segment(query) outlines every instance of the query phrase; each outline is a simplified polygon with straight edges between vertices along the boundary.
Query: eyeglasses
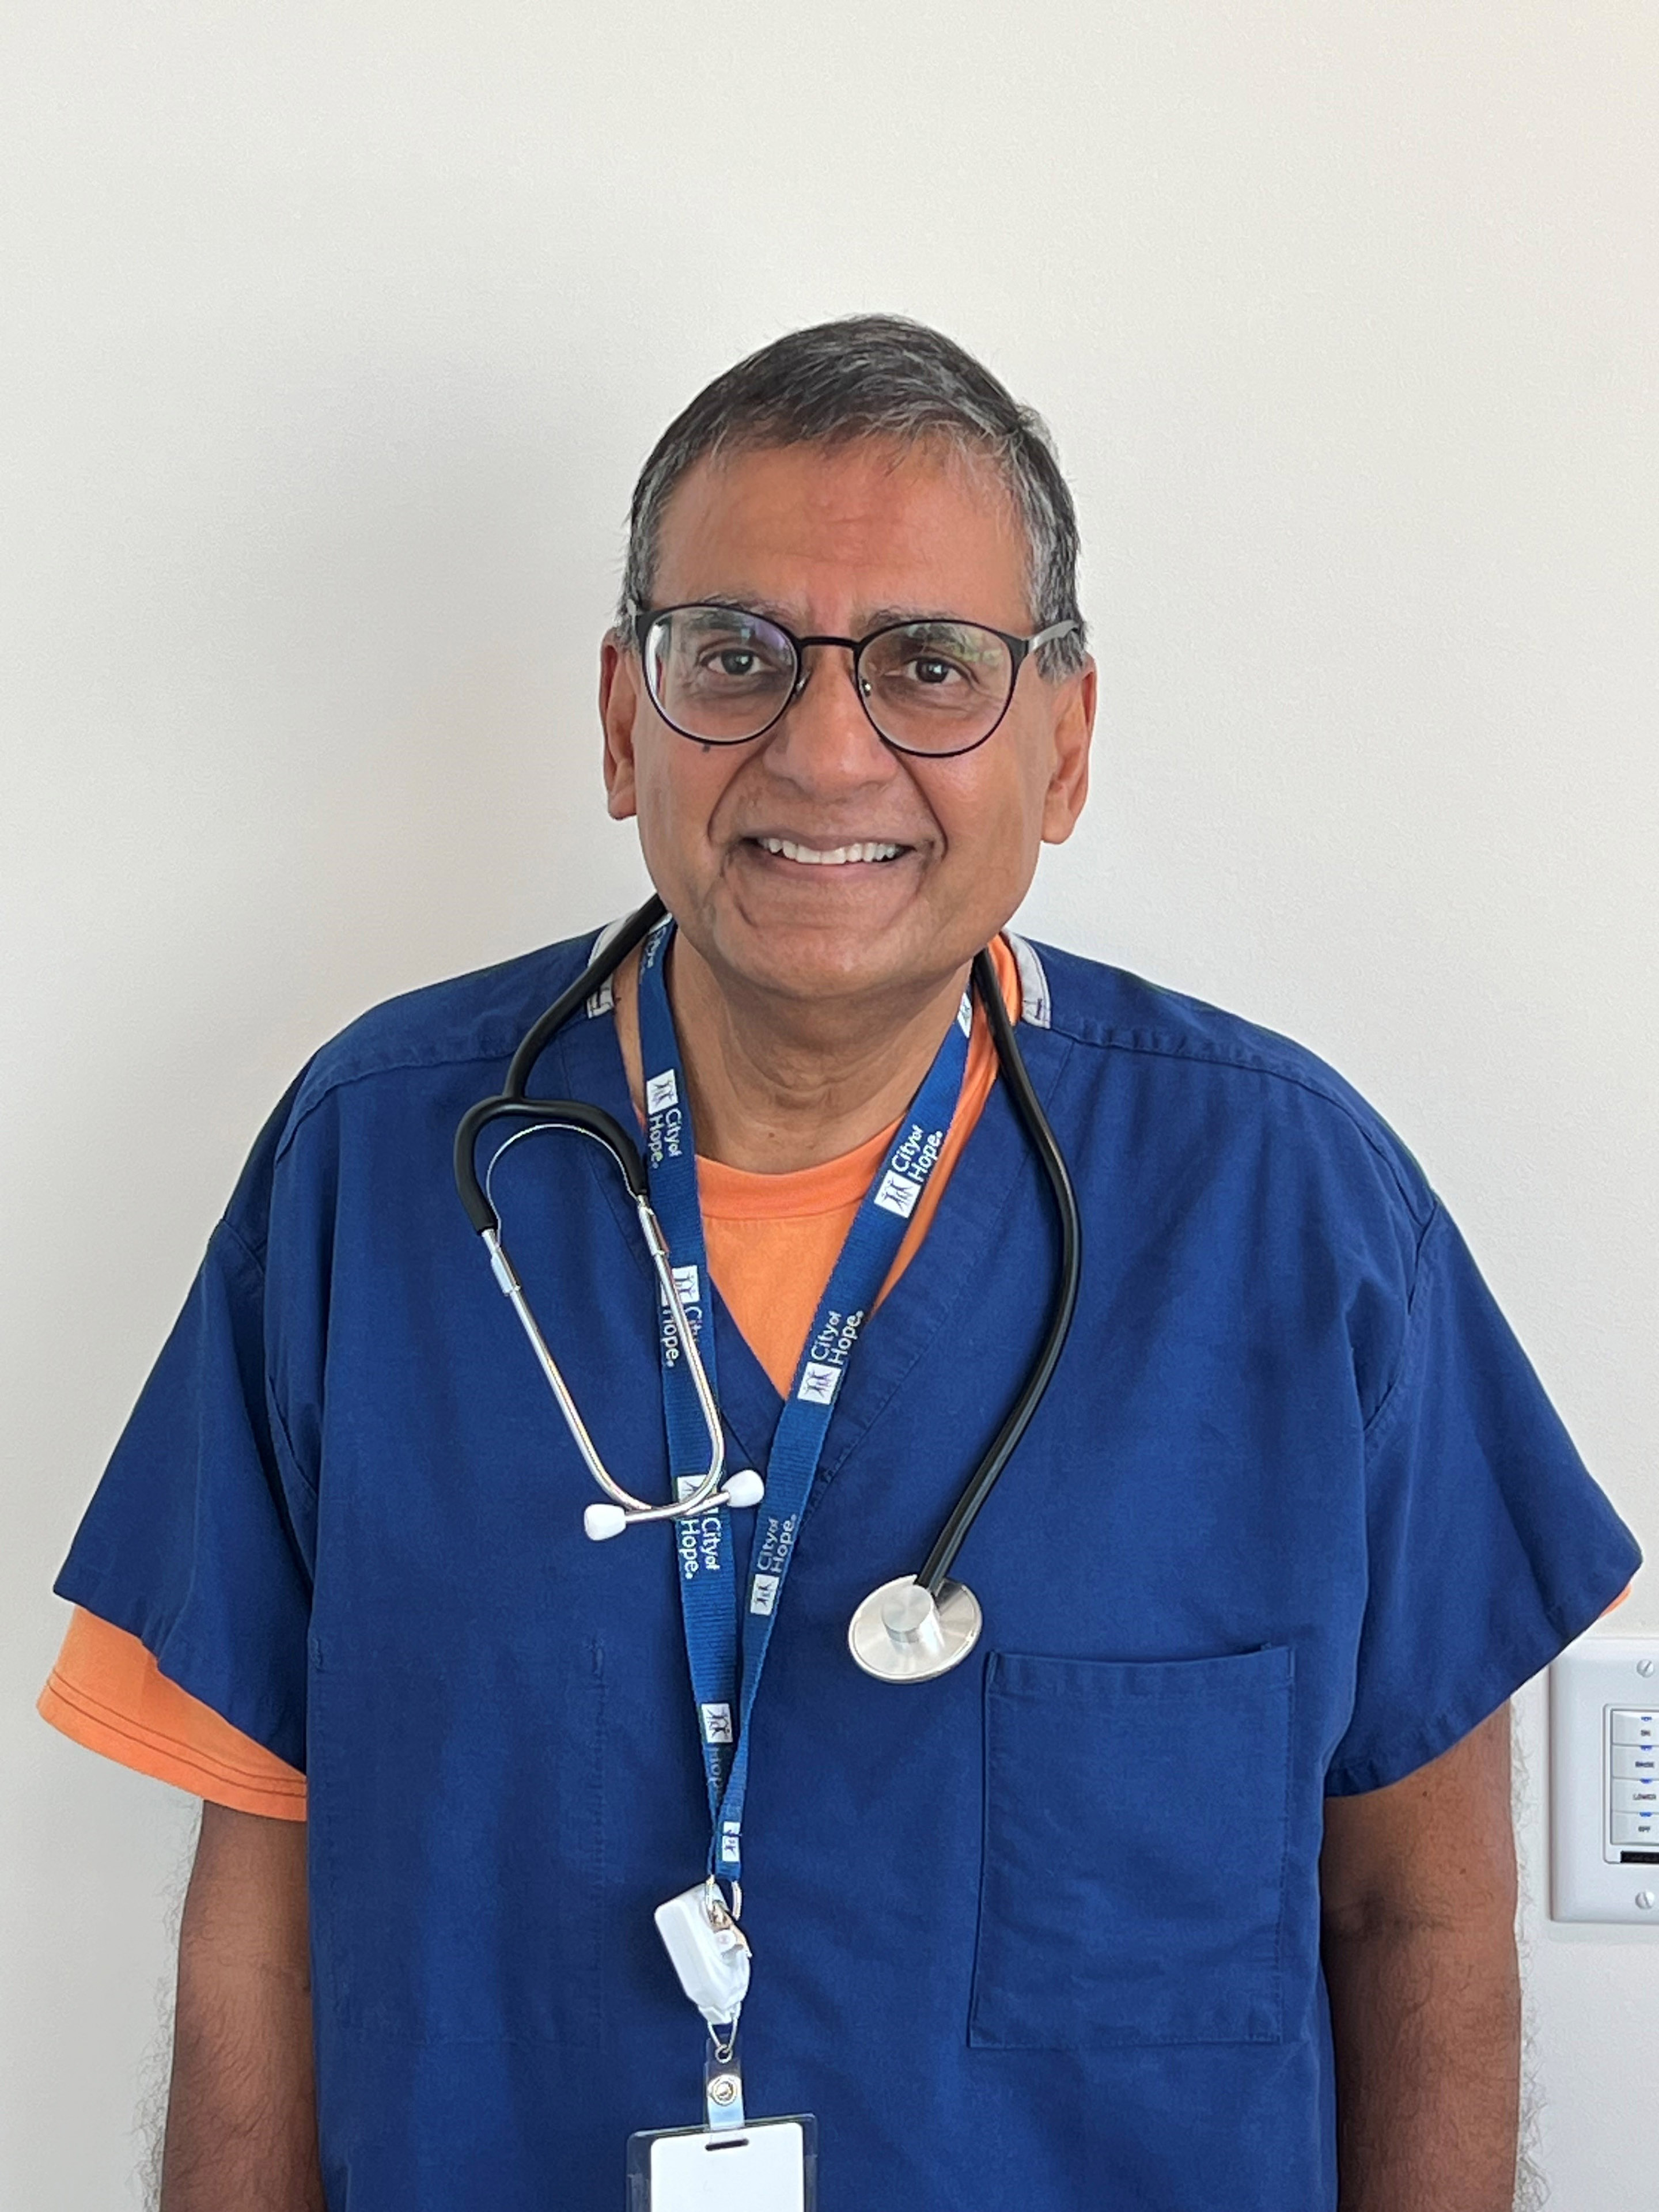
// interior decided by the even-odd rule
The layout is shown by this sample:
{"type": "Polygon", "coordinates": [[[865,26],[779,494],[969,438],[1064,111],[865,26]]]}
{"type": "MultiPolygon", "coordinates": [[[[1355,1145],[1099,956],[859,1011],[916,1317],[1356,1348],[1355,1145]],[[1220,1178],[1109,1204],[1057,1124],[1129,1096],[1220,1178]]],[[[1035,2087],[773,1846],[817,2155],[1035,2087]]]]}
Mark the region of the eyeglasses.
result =
{"type": "Polygon", "coordinates": [[[807,683],[806,647],[823,645],[850,650],[854,689],[868,720],[883,742],[907,754],[939,757],[963,754],[986,742],[1006,716],[1021,667],[1030,653],[1079,629],[1076,620],[1061,621],[1025,638],[951,617],[889,623],[862,637],[798,635],[765,617],[733,606],[695,603],[637,613],[634,633],[652,703],[678,732],[706,744],[737,744],[761,737],[780,720],[807,683]]]}

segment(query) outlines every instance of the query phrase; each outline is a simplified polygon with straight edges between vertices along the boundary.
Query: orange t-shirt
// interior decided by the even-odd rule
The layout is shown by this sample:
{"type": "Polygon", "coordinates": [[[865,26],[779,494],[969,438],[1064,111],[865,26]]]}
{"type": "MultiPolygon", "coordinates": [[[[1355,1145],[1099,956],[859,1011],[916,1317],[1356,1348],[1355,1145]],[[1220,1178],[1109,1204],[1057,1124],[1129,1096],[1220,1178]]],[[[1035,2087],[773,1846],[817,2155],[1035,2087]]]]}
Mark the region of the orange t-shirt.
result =
{"type": "MultiPolygon", "coordinates": [[[[77,1607],[38,1706],[43,1717],[75,1741],[133,1768],[233,1809],[291,1820],[306,1818],[306,1778],[166,1677],[140,1639],[77,1607]]],[[[813,1168],[781,1175],[755,1174],[699,1158],[699,1185],[710,1273],[734,1321],[781,1395],[787,1394],[811,1322],[848,1232],[897,1124],[853,1151],[813,1168]]],[[[998,1072],[995,1051],[982,1011],[976,1006],[963,1089],[951,1129],[880,1294],[884,1298],[904,1273],[927,1231],[956,1164],[990,1095],[998,1072]]],[[[992,945],[1001,992],[1012,1020],[1020,1018],[1019,981],[1013,957],[1000,937],[992,945]]]]}

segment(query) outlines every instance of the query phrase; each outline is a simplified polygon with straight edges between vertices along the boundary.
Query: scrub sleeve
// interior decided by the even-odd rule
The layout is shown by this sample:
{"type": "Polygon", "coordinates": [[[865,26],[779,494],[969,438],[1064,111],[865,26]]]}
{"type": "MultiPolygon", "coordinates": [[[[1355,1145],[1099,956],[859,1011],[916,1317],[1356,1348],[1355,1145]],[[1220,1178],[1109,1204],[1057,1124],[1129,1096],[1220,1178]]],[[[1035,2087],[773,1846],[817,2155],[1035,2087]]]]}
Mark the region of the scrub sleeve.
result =
{"type": "MultiPolygon", "coordinates": [[[[140,1642],[162,1675],[297,1779],[305,1772],[307,1657],[315,1492],[291,1447],[267,1375],[300,1358],[308,1336],[301,1301],[283,1304],[266,1279],[265,1247],[275,1159],[294,1093],[289,1094],[258,1139],[226,1217],[216,1229],[188,1300],[146,1384],[54,1586],[58,1595],[140,1642]]],[[[104,1750],[136,1737],[143,1721],[142,1669],[133,1711],[90,1711],[76,1692],[73,1643],[46,1694],[70,1704],[73,1718],[102,1729],[104,1750]]],[[[272,1776],[258,1759],[247,1762],[256,1788],[272,1776]]],[[[232,1738],[217,1746],[222,1765],[236,1766],[232,1738]]],[[[288,1808],[302,1801],[290,1785],[288,1808]]]]}
{"type": "Polygon", "coordinates": [[[1355,1665],[1352,1716],[1327,1769],[1327,1795],[1351,1795],[1389,1785],[1449,1749],[1553,1659],[1626,1591],[1641,1557],[1628,1531],[1589,1474],[1452,1221],[1436,1202],[1421,1241],[1401,1355],[1390,1388],[1369,1423],[1365,1448],[1367,1595],[1355,1665]]]}
{"type": "Polygon", "coordinates": [[[164,1676],[141,1641],[92,1613],[76,1607],[37,1710],[72,1741],[215,1804],[264,1817],[303,1821],[307,1808],[307,1779],[164,1676]]]}

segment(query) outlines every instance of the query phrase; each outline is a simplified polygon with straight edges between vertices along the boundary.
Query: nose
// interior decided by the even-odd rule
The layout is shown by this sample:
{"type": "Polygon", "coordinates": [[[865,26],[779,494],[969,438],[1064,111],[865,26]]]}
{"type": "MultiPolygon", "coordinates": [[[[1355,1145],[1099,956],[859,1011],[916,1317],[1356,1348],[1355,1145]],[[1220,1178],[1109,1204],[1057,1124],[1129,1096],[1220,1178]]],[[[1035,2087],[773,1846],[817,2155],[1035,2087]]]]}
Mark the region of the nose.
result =
{"type": "Polygon", "coordinates": [[[816,642],[804,647],[801,672],[791,702],[769,737],[765,757],[769,769],[802,790],[821,797],[836,796],[887,782],[899,771],[896,759],[870,722],[857,693],[849,648],[842,644],[816,642]]]}

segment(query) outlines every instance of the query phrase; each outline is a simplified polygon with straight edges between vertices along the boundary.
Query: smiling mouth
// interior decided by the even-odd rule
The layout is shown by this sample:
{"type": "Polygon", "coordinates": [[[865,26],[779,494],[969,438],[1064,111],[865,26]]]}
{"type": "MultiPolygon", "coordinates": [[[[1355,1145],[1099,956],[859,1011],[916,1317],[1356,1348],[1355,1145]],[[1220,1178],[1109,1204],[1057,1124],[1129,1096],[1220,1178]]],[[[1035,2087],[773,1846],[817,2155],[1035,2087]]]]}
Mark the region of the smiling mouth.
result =
{"type": "Polygon", "coordinates": [[[748,841],[769,854],[804,865],[823,866],[836,866],[860,863],[885,863],[895,860],[909,848],[894,842],[866,841],[826,848],[817,848],[781,837],[759,836],[748,841]]]}

